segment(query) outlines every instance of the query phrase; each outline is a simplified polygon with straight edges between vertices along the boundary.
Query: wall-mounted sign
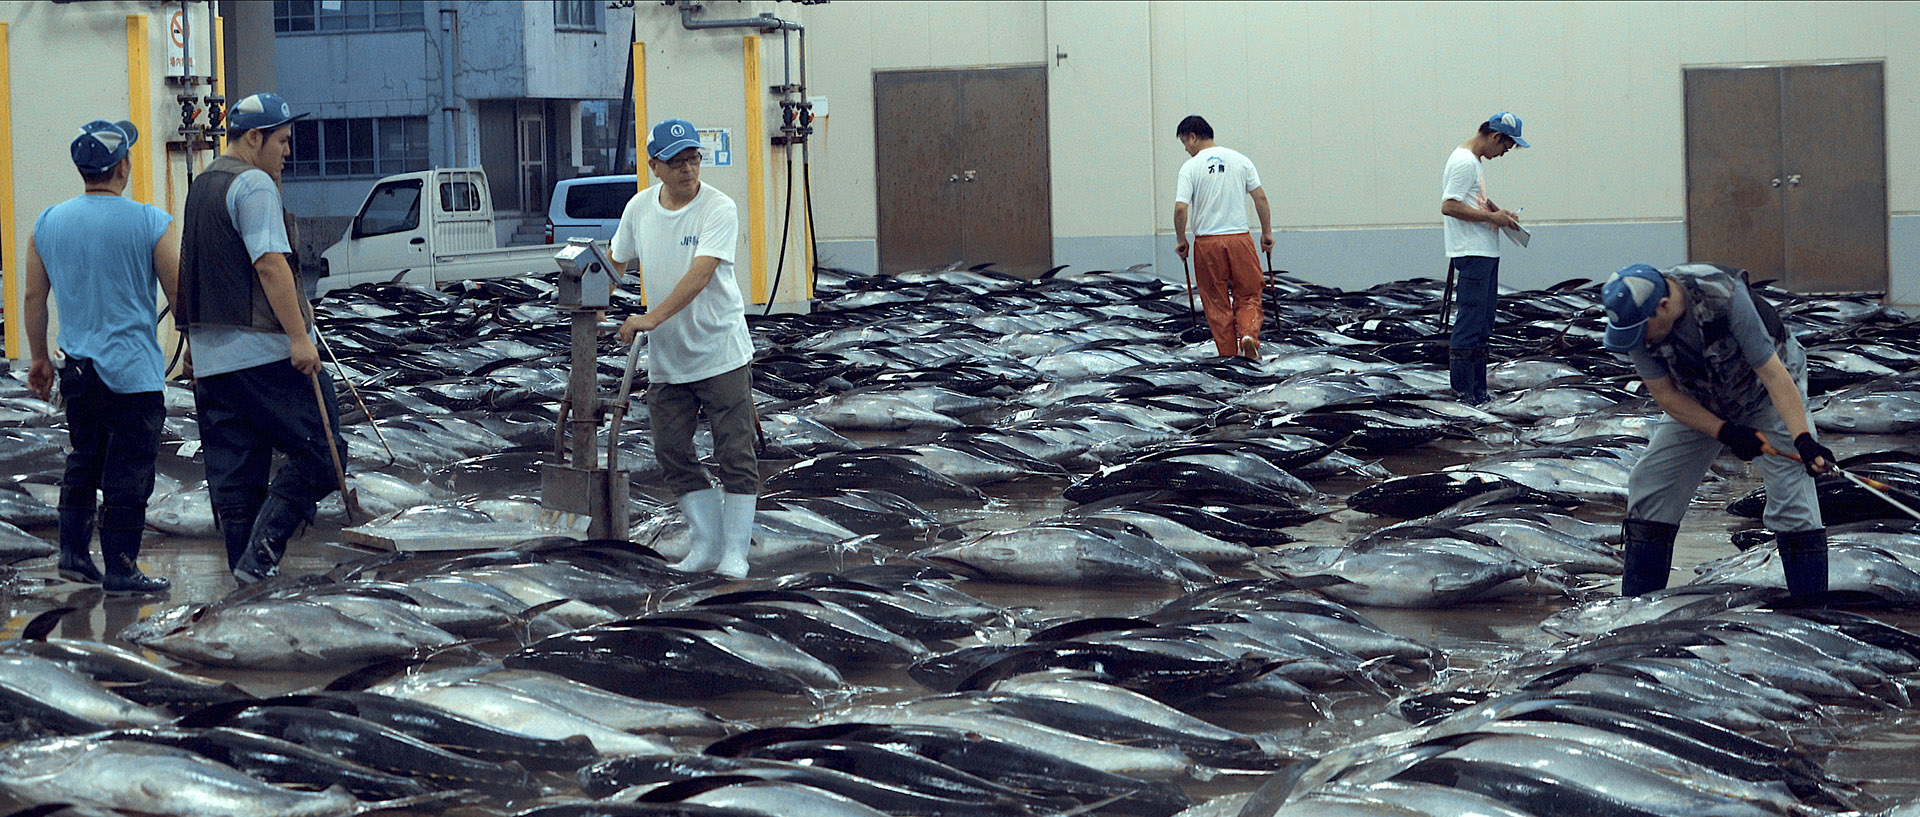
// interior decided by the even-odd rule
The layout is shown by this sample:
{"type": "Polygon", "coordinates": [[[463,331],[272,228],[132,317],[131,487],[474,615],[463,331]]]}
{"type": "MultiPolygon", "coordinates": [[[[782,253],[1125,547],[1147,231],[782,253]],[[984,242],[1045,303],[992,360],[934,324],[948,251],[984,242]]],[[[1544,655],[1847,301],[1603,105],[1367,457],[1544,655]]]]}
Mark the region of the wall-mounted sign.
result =
{"type": "Polygon", "coordinates": [[[704,157],[701,165],[713,167],[729,167],[731,163],[730,138],[730,129],[697,129],[704,157]]]}
{"type": "Polygon", "coordinates": [[[209,24],[207,15],[197,14],[189,21],[181,10],[175,8],[168,17],[169,33],[167,41],[167,53],[166,76],[181,77],[209,76],[212,72],[205,67],[211,65],[209,45],[210,41],[206,28],[209,24]],[[190,36],[193,45],[190,55],[187,45],[190,36]]]}

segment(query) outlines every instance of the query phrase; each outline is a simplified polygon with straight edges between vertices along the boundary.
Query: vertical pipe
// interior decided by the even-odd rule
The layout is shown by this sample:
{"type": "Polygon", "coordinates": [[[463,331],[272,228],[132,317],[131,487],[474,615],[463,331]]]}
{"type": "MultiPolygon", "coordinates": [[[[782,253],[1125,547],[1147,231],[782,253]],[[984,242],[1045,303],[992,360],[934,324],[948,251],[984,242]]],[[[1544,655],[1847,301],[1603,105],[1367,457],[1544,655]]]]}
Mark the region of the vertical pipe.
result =
{"type": "MultiPolygon", "coordinates": [[[[224,95],[226,86],[226,73],[224,39],[224,18],[220,16],[212,16],[212,39],[214,78],[213,91],[215,95],[224,95]]],[[[225,151],[224,122],[221,132],[215,135],[215,148],[216,156],[225,151]]],[[[222,105],[222,111],[226,110],[228,106],[222,105]]]]}
{"type": "Polygon", "coordinates": [[[458,10],[443,7],[439,12],[441,37],[441,82],[444,167],[462,167],[457,147],[459,142],[457,129],[458,109],[455,103],[454,86],[458,24],[458,10]]]}
{"type": "Polygon", "coordinates": [[[18,279],[24,268],[24,253],[20,244],[16,242],[14,173],[13,166],[16,160],[12,142],[13,129],[11,96],[9,24],[0,21],[0,168],[6,171],[0,173],[0,254],[0,306],[11,319],[5,321],[4,348],[0,350],[0,357],[14,358],[27,356],[23,342],[24,311],[18,279]]]}
{"type": "Polygon", "coordinates": [[[155,131],[152,127],[153,116],[150,81],[151,71],[149,33],[151,28],[148,14],[127,15],[126,24],[130,119],[144,136],[133,145],[130,197],[144,203],[155,204],[153,193],[153,167],[152,148],[155,131]]]}
{"type": "Polygon", "coordinates": [[[757,35],[743,36],[746,119],[745,130],[738,145],[732,146],[736,153],[744,151],[747,157],[748,189],[748,224],[751,303],[766,303],[768,297],[765,258],[767,242],[765,228],[766,212],[764,154],[768,149],[764,117],[763,82],[761,72],[761,38],[757,35]]]}

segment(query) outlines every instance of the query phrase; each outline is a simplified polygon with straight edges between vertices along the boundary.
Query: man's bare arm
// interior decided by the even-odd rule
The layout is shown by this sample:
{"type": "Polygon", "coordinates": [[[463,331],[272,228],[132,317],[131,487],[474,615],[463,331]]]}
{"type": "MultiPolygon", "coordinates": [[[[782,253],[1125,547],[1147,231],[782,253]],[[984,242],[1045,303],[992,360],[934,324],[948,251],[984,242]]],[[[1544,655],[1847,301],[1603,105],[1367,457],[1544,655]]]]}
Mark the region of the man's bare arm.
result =
{"type": "Polygon", "coordinates": [[[263,254],[253,263],[273,313],[281,325],[291,345],[291,362],[301,373],[314,374],[319,371],[320,363],[318,351],[309,336],[304,314],[299,305],[300,297],[292,270],[283,253],[268,252],[263,254]]]}

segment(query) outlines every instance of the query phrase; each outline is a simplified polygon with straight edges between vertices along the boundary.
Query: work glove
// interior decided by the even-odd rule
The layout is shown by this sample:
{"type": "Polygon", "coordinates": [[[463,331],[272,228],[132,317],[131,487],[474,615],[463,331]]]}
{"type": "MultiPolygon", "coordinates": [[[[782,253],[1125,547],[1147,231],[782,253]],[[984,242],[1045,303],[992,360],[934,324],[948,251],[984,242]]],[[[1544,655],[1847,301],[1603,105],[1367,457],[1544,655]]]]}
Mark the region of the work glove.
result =
{"type": "Polygon", "coordinates": [[[1807,474],[1816,475],[1825,471],[1816,471],[1815,466],[1816,460],[1823,460],[1830,465],[1837,462],[1835,455],[1831,450],[1814,439],[1810,433],[1803,433],[1794,438],[1794,446],[1800,455],[1807,474]]]}
{"type": "Polygon", "coordinates": [[[1743,461],[1750,461],[1761,454],[1764,441],[1755,429],[1732,421],[1726,421],[1715,437],[1726,446],[1743,461]]]}

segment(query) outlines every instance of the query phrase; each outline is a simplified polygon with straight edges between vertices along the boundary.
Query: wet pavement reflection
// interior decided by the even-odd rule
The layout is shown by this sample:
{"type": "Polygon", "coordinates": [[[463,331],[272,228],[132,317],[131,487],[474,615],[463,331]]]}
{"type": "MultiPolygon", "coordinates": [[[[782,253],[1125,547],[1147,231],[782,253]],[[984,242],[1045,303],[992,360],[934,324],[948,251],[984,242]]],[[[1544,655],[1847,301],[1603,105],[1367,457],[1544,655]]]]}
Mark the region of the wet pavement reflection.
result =
{"type": "MultiPolygon", "coordinates": [[[[58,625],[58,637],[119,642],[118,633],[131,623],[168,607],[217,600],[235,589],[219,541],[150,535],[140,558],[146,572],[173,580],[173,592],[160,598],[115,598],[54,578],[51,562],[22,565],[15,593],[0,595],[0,638],[13,638],[34,615],[60,606],[78,608],[58,625]]],[[[1473,668],[1514,652],[1552,643],[1538,622],[1565,606],[1564,600],[1541,596],[1518,596],[1437,610],[1360,609],[1361,613],[1389,631],[1439,647],[1451,668],[1473,668]]],[[[1920,714],[1851,712],[1801,738],[1808,748],[1832,747],[1827,767],[1840,777],[1861,779],[1868,794],[1894,803],[1920,798],[1920,714]]],[[[1379,697],[1355,692],[1334,701],[1325,717],[1295,707],[1253,702],[1216,705],[1195,713],[1231,728],[1275,734],[1300,752],[1311,754],[1406,725],[1383,711],[1379,697]]],[[[1758,524],[1723,512],[1726,503],[1760,484],[1747,465],[1726,456],[1714,464],[1712,480],[1696,499],[1677,543],[1673,584],[1686,582],[1694,565],[1734,553],[1728,534],[1758,524]]],[[[975,581],[961,587],[988,602],[1033,610],[1039,617],[1133,616],[1149,612],[1180,593],[1172,588],[1046,588],[975,581]]],[[[1064,481],[1033,480],[987,487],[994,499],[986,506],[944,507],[928,502],[927,508],[970,531],[1004,528],[1061,513],[1070,505],[1059,496],[1064,481]]],[[[1391,521],[1344,509],[1340,501],[1368,483],[1348,478],[1316,484],[1340,510],[1292,531],[1305,543],[1341,543],[1391,521]]],[[[1485,438],[1436,444],[1391,457],[1383,463],[1397,475],[1432,471],[1513,446],[1511,439],[1485,438]]],[[[758,724],[803,717],[813,709],[803,698],[768,695],[741,695],[698,703],[725,717],[758,724]]],[[[338,527],[321,526],[297,538],[282,569],[294,573],[321,572],[361,554],[339,543],[338,527]]],[[[235,682],[258,696],[281,693],[328,681],[333,673],[279,673],[185,667],[187,671],[235,682]]],[[[852,676],[855,702],[881,702],[927,694],[900,669],[852,676]]],[[[1920,437],[1837,437],[1828,440],[1839,455],[1916,446],[1920,437]]],[[[1259,778],[1230,776],[1185,786],[1194,799],[1253,788],[1259,778]]],[[[838,569],[870,554],[821,556],[809,563],[782,566],[781,571],[838,569]]],[[[1618,522],[1621,508],[1589,503],[1575,515],[1610,524],[1618,522]]],[[[1864,611],[1907,629],[1920,629],[1920,612],[1864,611]]]]}

